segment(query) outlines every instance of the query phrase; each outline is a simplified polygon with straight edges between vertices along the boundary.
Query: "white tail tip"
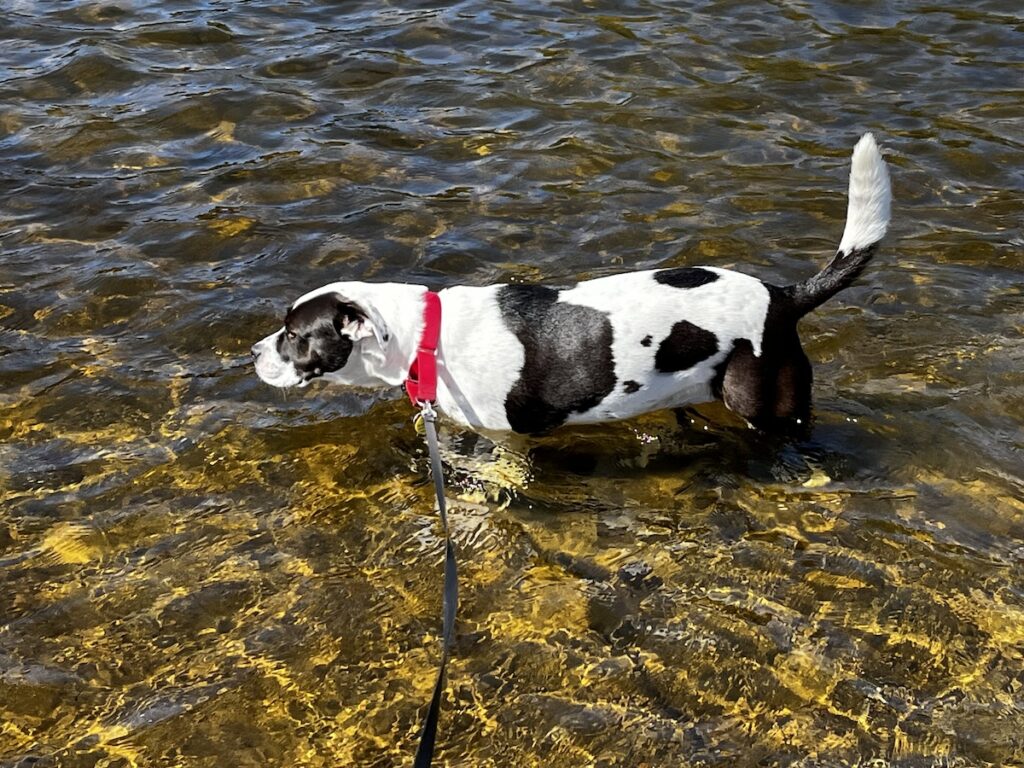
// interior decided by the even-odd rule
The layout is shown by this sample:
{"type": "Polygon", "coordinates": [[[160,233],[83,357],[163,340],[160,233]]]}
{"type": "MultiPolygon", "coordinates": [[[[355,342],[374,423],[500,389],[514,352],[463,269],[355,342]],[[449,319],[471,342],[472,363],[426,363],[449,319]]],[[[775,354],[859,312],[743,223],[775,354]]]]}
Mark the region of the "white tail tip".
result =
{"type": "Polygon", "coordinates": [[[844,253],[864,249],[880,241],[885,235],[890,218],[891,192],[889,177],[886,164],[872,134],[866,132],[853,149],[850,178],[848,210],[846,225],[838,250],[844,253]]]}

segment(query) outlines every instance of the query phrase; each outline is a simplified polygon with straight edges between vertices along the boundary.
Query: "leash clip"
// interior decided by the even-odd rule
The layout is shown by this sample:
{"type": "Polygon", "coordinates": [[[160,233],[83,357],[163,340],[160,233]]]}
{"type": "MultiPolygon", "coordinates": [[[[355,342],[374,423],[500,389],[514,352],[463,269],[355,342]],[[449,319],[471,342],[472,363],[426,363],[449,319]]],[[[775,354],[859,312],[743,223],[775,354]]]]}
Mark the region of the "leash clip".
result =
{"type": "Polygon", "coordinates": [[[413,422],[416,433],[424,436],[426,431],[425,422],[435,423],[437,415],[430,401],[416,401],[420,409],[413,417],[413,422]]]}

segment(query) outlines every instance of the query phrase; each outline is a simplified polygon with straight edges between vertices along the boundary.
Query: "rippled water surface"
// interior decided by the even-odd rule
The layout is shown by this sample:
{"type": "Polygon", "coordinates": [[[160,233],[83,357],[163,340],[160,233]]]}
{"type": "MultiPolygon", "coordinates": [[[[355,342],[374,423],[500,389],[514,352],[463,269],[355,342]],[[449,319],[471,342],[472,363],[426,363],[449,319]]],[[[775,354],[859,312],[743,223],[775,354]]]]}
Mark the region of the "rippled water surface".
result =
{"type": "Polygon", "coordinates": [[[561,282],[632,268],[703,263],[730,266],[782,283],[809,276],[835,248],[843,225],[848,154],[859,133],[872,129],[887,151],[896,195],[892,233],[863,280],[802,323],[815,371],[816,425],[806,441],[777,444],[746,429],[719,407],[564,433],[526,446],[497,446],[450,429],[446,440],[463,594],[437,759],[450,766],[1024,765],[1024,298],[1023,294],[1024,20],[1018,2],[532,2],[131,2],[5,1],[0,7],[0,764],[8,766],[408,766],[438,660],[441,552],[422,450],[399,394],[307,389],[282,395],[255,380],[246,353],[296,295],[337,277],[476,284],[509,279],[561,282]]]}

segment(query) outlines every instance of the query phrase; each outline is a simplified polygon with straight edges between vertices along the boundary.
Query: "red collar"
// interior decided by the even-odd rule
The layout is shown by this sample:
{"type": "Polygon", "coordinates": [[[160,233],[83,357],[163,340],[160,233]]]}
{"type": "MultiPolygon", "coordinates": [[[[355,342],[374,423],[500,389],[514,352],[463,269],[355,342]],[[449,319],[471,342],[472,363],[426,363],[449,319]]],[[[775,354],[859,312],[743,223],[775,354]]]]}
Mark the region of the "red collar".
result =
{"type": "Polygon", "coordinates": [[[423,310],[424,324],[416,356],[410,368],[405,384],[405,388],[414,406],[424,402],[432,402],[436,399],[437,381],[437,373],[436,352],[439,338],[441,321],[441,306],[439,294],[428,290],[424,297],[425,301],[423,310]]]}

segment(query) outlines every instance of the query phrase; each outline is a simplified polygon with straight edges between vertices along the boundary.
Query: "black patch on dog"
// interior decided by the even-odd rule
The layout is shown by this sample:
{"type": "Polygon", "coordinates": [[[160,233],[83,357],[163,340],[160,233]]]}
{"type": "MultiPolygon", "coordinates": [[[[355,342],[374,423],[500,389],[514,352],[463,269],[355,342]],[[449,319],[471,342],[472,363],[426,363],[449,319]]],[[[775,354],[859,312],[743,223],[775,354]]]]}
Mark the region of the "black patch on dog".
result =
{"type": "Polygon", "coordinates": [[[297,372],[307,380],[318,377],[324,373],[338,371],[346,365],[353,348],[352,338],[341,334],[341,329],[346,322],[365,319],[365,314],[356,306],[343,300],[339,294],[325,294],[293,306],[288,312],[284,320],[285,332],[280,334],[277,341],[278,351],[282,358],[292,362],[297,372]]]}
{"type": "Polygon", "coordinates": [[[628,394],[635,393],[641,389],[641,384],[640,384],[634,380],[626,380],[623,387],[624,391],[628,394]]]}
{"type": "Polygon", "coordinates": [[[670,373],[689,369],[717,353],[719,349],[717,337],[712,333],[687,321],[680,321],[673,325],[671,332],[660,344],[655,356],[655,367],[659,372],[670,373]]]}
{"type": "Polygon", "coordinates": [[[544,433],[564,423],[570,414],[587,411],[601,402],[614,388],[616,381],[612,351],[612,325],[605,314],[592,308],[558,302],[559,291],[545,286],[507,285],[498,290],[497,300],[505,322],[523,345],[525,357],[519,377],[506,398],[505,407],[510,426],[516,432],[530,434],[544,433]]]}
{"type": "Polygon", "coordinates": [[[652,343],[653,339],[651,335],[647,335],[640,342],[642,346],[646,347],[650,347],[652,343]]]}
{"type": "Polygon", "coordinates": [[[684,289],[694,288],[714,282],[719,278],[718,274],[699,267],[686,267],[682,268],[673,268],[656,271],[654,275],[656,281],[661,284],[684,289]]]}

